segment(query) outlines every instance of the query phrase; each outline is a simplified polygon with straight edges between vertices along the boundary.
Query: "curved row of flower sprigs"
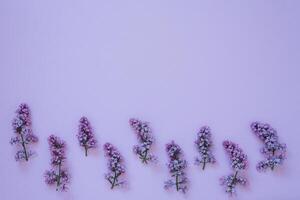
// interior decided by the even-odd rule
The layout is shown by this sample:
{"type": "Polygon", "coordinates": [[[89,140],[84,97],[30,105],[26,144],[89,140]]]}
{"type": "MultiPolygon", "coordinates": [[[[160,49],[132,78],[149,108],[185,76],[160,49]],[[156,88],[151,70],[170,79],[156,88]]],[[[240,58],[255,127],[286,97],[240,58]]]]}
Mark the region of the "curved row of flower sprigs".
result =
{"type": "MultiPolygon", "coordinates": [[[[266,160],[260,161],[257,165],[257,170],[264,171],[269,168],[272,170],[278,166],[282,165],[286,157],[286,145],[279,142],[276,130],[268,124],[257,122],[252,122],[251,127],[253,133],[265,144],[261,151],[266,160]]],[[[16,116],[13,120],[12,125],[16,136],[11,139],[10,143],[19,147],[15,155],[16,161],[27,161],[36,153],[27,146],[38,142],[38,137],[32,132],[31,114],[28,104],[21,104],[16,111],[16,116]]],[[[45,182],[49,185],[56,185],[56,190],[61,191],[67,191],[70,180],[70,175],[67,170],[65,153],[66,149],[66,142],[52,134],[48,139],[49,147],[51,154],[51,169],[45,172],[45,182]]],[[[223,147],[229,156],[233,173],[220,179],[221,185],[225,185],[226,191],[230,195],[235,194],[237,185],[246,185],[247,181],[243,175],[247,167],[247,156],[237,144],[230,141],[223,141],[223,147]]],[[[179,145],[172,141],[166,145],[166,150],[169,160],[167,164],[171,178],[165,182],[165,189],[173,188],[184,193],[188,190],[188,179],[186,175],[187,162],[184,158],[182,150],[179,145]]],[[[155,140],[148,122],[144,122],[133,118],[128,121],[132,129],[137,136],[138,144],[134,145],[133,151],[144,164],[157,163],[157,156],[152,153],[155,140]]],[[[123,186],[127,184],[123,176],[126,172],[121,153],[109,142],[104,145],[104,151],[108,161],[108,171],[105,175],[105,179],[110,183],[112,189],[118,186],[123,186]]],[[[211,131],[208,126],[203,126],[199,131],[195,143],[196,148],[199,154],[195,159],[195,164],[204,170],[207,164],[214,164],[216,160],[212,152],[213,143],[212,142],[211,131]]],[[[79,144],[84,150],[86,156],[88,156],[88,150],[97,148],[98,144],[89,121],[86,117],[82,117],[79,121],[77,137],[79,144]]]]}

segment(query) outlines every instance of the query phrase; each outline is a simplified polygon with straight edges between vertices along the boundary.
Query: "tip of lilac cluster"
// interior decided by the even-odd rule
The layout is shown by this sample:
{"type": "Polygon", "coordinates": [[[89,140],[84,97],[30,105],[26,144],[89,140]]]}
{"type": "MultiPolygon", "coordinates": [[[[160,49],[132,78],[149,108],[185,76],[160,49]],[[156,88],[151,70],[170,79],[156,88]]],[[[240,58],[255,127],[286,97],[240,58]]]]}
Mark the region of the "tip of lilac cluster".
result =
{"type": "Polygon", "coordinates": [[[27,103],[22,103],[19,105],[19,109],[17,110],[22,111],[22,110],[25,111],[29,111],[29,107],[27,103]]]}
{"type": "Polygon", "coordinates": [[[130,118],[129,121],[130,126],[131,125],[136,123],[140,121],[139,120],[135,118],[130,118]]]}
{"type": "Polygon", "coordinates": [[[80,118],[80,121],[81,123],[87,121],[88,121],[87,117],[83,116],[80,118]]]}
{"type": "Polygon", "coordinates": [[[271,124],[259,122],[260,121],[254,121],[256,122],[252,122],[250,126],[252,131],[255,133],[259,133],[264,131],[268,131],[275,134],[276,133],[275,129],[274,129],[269,125],[271,124]]]}
{"type": "Polygon", "coordinates": [[[178,147],[178,149],[180,149],[178,145],[173,141],[175,140],[173,140],[171,141],[165,145],[166,147],[167,152],[168,151],[174,146],[178,147]]]}
{"type": "Polygon", "coordinates": [[[143,124],[144,123],[140,120],[136,118],[130,118],[129,121],[130,126],[134,129],[136,129],[138,126],[143,124]]]}
{"type": "Polygon", "coordinates": [[[113,147],[111,143],[108,142],[103,145],[105,151],[106,150],[111,149],[113,147]]]}
{"type": "Polygon", "coordinates": [[[51,148],[53,147],[56,148],[64,148],[66,145],[65,141],[62,140],[58,137],[53,134],[51,134],[48,138],[48,142],[51,148]]]}
{"type": "Polygon", "coordinates": [[[224,148],[227,148],[230,144],[231,142],[227,140],[224,140],[226,141],[222,141],[224,142],[222,143],[224,148]]]}
{"type": "Polygon", "coordinates": [[[208,126],[205,126],[201,127],[199,132],[202,133],[209,133],[210,131],[210,127],[208,126]]]}

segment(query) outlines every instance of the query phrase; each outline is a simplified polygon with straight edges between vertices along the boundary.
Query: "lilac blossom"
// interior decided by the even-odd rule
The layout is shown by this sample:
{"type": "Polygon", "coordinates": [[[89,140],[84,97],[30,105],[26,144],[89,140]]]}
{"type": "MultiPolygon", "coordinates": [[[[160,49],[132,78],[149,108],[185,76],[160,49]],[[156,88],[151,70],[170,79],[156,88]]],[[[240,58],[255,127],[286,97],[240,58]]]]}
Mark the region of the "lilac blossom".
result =
{"type": "Polygon", "coordinates": [[[95,148],[97,147],[97,142],[94,136],[92,128],[89,121],[86,117],[82,117],[79,122],[79,130],[77,136],[79,143],[80,146],[84,148],[85,152],[85,156],[89,155],[88,154],[88,149],[95,148]]]}
{"type": "Polygon", "coordinates": [[[20,161],[23,160],[28,161],[30,157],[36,154],[32,151],[28,149],[28,145],[32,143],[37,143],[38,141],[38,137],[33,134],[31,124],[31,115],[29,107],[27,104],[20,104],[18,109],[16,111],[16,116],[13,120],[12,124],[14,132],[18,135],[15,137],[11,138],[10,143],[12,145],[16,145],[22,148],[17,151],[17,152],[15,156],[16,161],[20,161]]]}
{"type": "Polygon", "coordinates": [[[268,124],[257,122],[253,122],[251,125],[252,132],[264,143],[264,147],[261,149],[261,153],[265,156],[265,160],[261,161],[257,164],[257,170],[260,171],[264,171],[268,169],[269,168],[272,170],[276,167],[282,164],[285,158],[286,158],[285,153],[286,155],[286,145],[281,143],[279,143],[277,133],[278,132],[274,129],[268,124]]]}
{"type": "Polygon", "coordinates": [[[175,144],[173,140],[171,143],[166,144],[166,149],[169,159],[169,163],[167,164],[169,172],[170,173],[172,178],[165,182],[165,186],[164,187],[165,189],[169,189],[173,187],[175,187],[177,191],[180,191],[184,193],[187,191],[188,187],[188,180],[186,176],[185,170],[187,166],[187,162],[186,160],[181,157],[183,157],[181,148],[176,144],[175,144]]]}
{"type": "Polygon", "coordinates": [[[70,180],[70,176],[65,165],[66,159],[65,151],[66,149],[66,143],[58,137],[53,135],[49,136],[48,141],[50,147],[51,157],[51,169],[46,171],[44,175],[46,184],[51,185],[56,185],[56,190],[59,191],[67,191],[68,187],[66,186],[68,185],[70,180]]]}
{"type": "Polygon", "coordinates": [[[122,186],[126,183],[125,182],[124,180],[120,180],[120,176],[125,173],[125,167],[123,163],[123,159],[120,153],[112,144],[108,143],[106,143],[105,145],[104,143],[104,148],[105,154],[108,159],[108,166],[109,172],[105,174],[105,177],[107,181],[111,184],[111,189],[112,189],[116,186],[122,186]]]}
{"type": "Polygon", "coordinates": [[[212,145],[211,134],[210,128],[207,126],[205,126],[201,128],[197,135],[197,140],[195,141],[196,147],[199,153],[200,153],[200,157],[197,157],[195,160],[195,164],[199,166],[202,164],[202,169],[204,170],[207,163],[211,163],[212,164],[216,162],[215,158],[212,153],[211,150],[212,145]]]}
{"type": "Polygon", "coordinates": [[[247,155],[243,153],[242,149],[236,144],[230,141],[223,141],[223,146],[227,154],[229,155],[232,169],[235,172],[227,176],[223,176],[220,180],[221,185],[224,185],[226,188],[226,192],[231,195],[235,194],[236,192],[236,186],[239,185],[246,185],[247,181],[245,177],[240,176],[239,173],[243,171],[247,168],[247,155]]]}
{"type": "Polygon", "coordinates": [[[147,122],[143,122],[137,119],[130,119],[129,121],[130,125],[136,134],[138,139],[139,144],[134,146],[133,149],[134,153],[138,155],[142,162],[147,164],[149,160],[149,162],[156,162],[158,158],[151,153],[150,152],[151,147],[154,142],[154,139],[152,135],[151,134],[152,132],[147,122]]]}

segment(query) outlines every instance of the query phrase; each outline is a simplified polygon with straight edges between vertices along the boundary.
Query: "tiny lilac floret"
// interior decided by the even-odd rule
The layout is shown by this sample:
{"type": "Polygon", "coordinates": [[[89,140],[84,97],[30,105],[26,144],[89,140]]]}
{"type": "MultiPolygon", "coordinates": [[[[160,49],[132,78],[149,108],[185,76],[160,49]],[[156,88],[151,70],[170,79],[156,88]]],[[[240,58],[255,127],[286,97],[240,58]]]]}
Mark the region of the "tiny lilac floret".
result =
{"type": "Polygon", "coordinates": [[[264,147],[261,149],[261,153],[265,156],[265,160],[261,161],[257,164],[257,170],[260,171],[265,171],[268,169],[274,170],[277,167],[283,164],[283,162],[286,158],[286,145],[278,141],[277,131],[270,126],[269,124],[258,122],[253,122],[251,125],[252,132],[264,143],[264,147]]]}
{"type": "Polygon", "coordinates": [[[108,143],[106,143],[105,145],[104,143],[104,148],[105,156],[107,157],[108,161],[108,168],[109,172],[105,174],[105,178],[111,185],[111,189],[115,188],[117,186],[124,186],[126,182],[124,181],[126,180],[121,179],[121,175],[125,174],[125,167],[123,163],[123,159],[120,153],[112,144],[108,143]]]}
{"type": "Polygon", "coordinates": [[[39,142],[38,141],[38,137],[37,136],[33,134],[32,130],[31,115],[29,107],[27,104],[20,104],[18,109],[16,111],[16,116],[13,120],[12,125],[13,129],[17,136],[12,138],[11,137],[10,144],[12,145],[16,145],[21,148],[17,151],[17,152],[15,156],[16,161],[21,161],[23,160],[28,161],[30,157],[31,157],[36,153],[28,149],[28,145],[39,142]]]}
{"type": "Polygon", "coordinates": [[[221,185],[224,185],[226,193],[232,195],[236,193],[236,186],[239,185],[246,185],[247,181],[247,179],[239,175],[240,172],[244,171],[247,167],[247,155],[243,153],[242,149],[236,144],[230,141],[223,141],[223,146],[226,152],[229,156],[231,164],[231,168],[235,171],[231,174],[226,176],[223,176],[220,180],[221,185]]]}
{"type": "Polygon", "coordinates": [[[84,148],[85,152],[85,156],[89,155],[88,154],[88,150],[97,147],[97,140],[95,139],[93,131],[89,121],[86,117],[82,117],[79,122],[79,128],[77,136],[79,143],[80,146],[84,148]]]}
{"type": "Polygon", "coordinates": [[[44,175],[46,184],[51,185],[56,185],[56,190],[59,191],[67,191],[68,189],[68,185],[70,181],[70,176],[65,165],[66,157],[65,153],[66,147],[66,143],[58,137],[53,135],[50,135],[48,139],[49,147],[51,154],[51,169],[46,171],[44,175]]]}
{"type": "Polygon", "coordinates": [[[153,162],[154,164],[157,160],[157,157],[153,155],[150,151],[151,151],[151,148],[154,142],[154,137],[153,139],[151,128],[150,128],[148,123],[147,122],[143,122],[137,119],[133,119],[133,118],[129,120],[129,123],[134,132],[136,133],[139,144],[138,144],[133,147],[133,152],[137,155],[138,155],[141,161],[146,164],[149,162],[153,162]]]}
{"type": "Polygon", "coordinates": [[[198,166],[202,165],[202,169],[204,170],[207,163],[209,163],[214,164],[216,161],[211,151],[212,144],[211,133],[210,128],[207,126],[203,126],[200,130],[197,135],[197,138],[195,142],[196,148],[200,155],[200,157],[196,157],[195,162],[196,165],[198,166]]]}
{"type": "Polygon", "coordinates": [[[179,191],[185,194],[188,188],[188,179],[187,179],[185,171],[187,167],[187,161],[183,158],[183,154],[181,149],[179,145],[178,145],[173,141],[171,141],[171,143],[166,144],[166,151],[169,158],[169,163],[167,164],[169,172],[170,173],[172,178],[165,182],[164,188],[168,190],[168,189],[172,188],[176,188],[176,191],[179,191]]]}

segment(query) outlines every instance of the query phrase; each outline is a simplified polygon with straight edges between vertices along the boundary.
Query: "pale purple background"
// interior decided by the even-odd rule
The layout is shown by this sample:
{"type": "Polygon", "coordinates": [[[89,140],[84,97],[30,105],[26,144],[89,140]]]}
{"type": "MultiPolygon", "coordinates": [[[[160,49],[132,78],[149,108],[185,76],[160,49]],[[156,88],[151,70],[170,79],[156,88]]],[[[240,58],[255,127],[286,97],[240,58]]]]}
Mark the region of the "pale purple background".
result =
{"type": "Polygon", "coordinates": [[[300,46],[300,1],[259,0],[251,1],[186,1],[178,0],[166,1],[160,0],[142,1],[138,0],[120,1],[108,1],[94,0],[90,1],[62,0],[43,1],[39,0],[0,0],[0,7],[0,159],[0,200],[107,199],[151,200],[156,199],[170,200],[179,199],[226,199],[227,197],[217,179],[230,172],[228,160],[221,146],[223,139],[230,139],[240,144],[249,157],[248,177],[251,184],[246,189],[238,188],[238,198],[243,200],[282,199],[295,200],[300,199],[300,158],[299,154],[300,136],[300,82],[299,78],[300,46]],[[262,159],[259,149],[262,145],[249,130],[249,123],[255,119],[271,123],[278,131],[280,140],[288,144],[288,159],[282,169],[275,172],[259,173],[255,170],[256,163],[262,159]],[[8,144],[12,133],[11,122],[15,110],[20,102],[26,102],[31,106],[33,118],[33,129],[41,141],[34,148],[39,155],[24,165],[14,161],[15,149],[8,144]],[[68,142],[68,158],[72,180],[69,193],[58,193],[44,183],[43,174],[49,167],[50,156],[46,139],[53,132],[68,142]],[[167,159],[163,145],[173,139],[181,145],[189,162],[188,174],[191,182],[190,190],[186,196],[173,192],[164,191],[163,182],[169,177],[165,165],[167,159]],[[136,117],[151,122],[157,142],[156,152],[160,161],[158,167],[144,167],[131,151],[137,140],[127,124],[130,117],[136,117]],[[103,156],[102,145],[107,141],[114,143],[125,156],[130,190],[110,190],[102,175],[106,172],[106,161],[103,156]],[[192,164],[196,151],[193,144],[198,129],[204,124],[211,125],[215,147],[215,153],[218,163],[215,167],[208,167],[204,173],[192,164]],[[76,138],[78,120],[84,114],[90,119],[101,145],[100,150],[85,158],[83,150],[79,148],[76,138]]]}

